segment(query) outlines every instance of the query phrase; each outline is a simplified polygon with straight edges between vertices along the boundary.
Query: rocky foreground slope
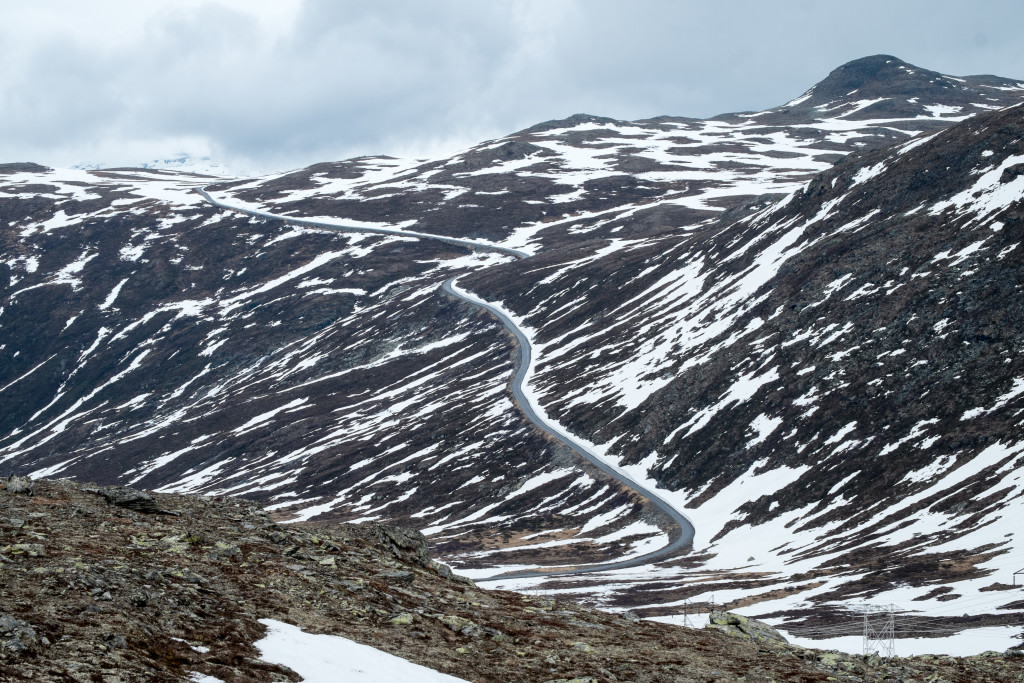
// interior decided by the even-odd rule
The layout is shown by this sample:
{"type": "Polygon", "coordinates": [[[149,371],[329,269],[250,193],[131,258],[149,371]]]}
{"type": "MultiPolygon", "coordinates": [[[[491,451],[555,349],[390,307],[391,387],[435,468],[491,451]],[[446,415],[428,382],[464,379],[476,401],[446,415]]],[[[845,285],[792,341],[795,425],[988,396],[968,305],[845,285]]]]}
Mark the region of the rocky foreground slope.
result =
{"type": "Polygon", "coordinates": [[[253,503],[235,498],[150,494],[117,487],[92,487],[67,481],[0,479],[0,675],[6,681],[183,681],[196,672],[224,681],[298,681],[300,677],[285,667],[263,661],[254,645],[266,629],[257,621],[266,617],[296,624],[306,631],[341,635],[470,681],[711,681],[942,680],[954,683],[1024,680],[1024,659],[1017,650],[967,658],[934,657],[883,659],[796,648],[774,640],[771,631],[744,625],[724,631],[670,626],[515,593],[481,590],[430,559],[422,535],[389,525],[279,525],[253,503]]]}

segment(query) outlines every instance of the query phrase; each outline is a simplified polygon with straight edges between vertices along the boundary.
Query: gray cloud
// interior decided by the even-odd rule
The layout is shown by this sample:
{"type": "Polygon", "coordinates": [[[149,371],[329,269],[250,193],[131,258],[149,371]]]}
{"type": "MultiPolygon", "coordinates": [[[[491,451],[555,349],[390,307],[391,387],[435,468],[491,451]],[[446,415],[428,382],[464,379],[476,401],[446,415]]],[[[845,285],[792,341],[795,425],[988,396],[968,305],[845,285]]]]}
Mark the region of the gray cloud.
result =
{"type": "MultiPolygon", "coordinates": [[[[238,2],[158,6],[137,22],[92,20],[96,30],[74,30],[74,13],[89,11],[83,3],[52,2],[70,23],[55,31],[40,15],[18,15],[0,33],[0,156],[66,165],[86,158],[126,164],[181,150],[265,168],[293,166],[363,153],[420,154],[448,150],[549,119],[584,112],[629,119],[665,114],[699,116],[773,106],[796,96],[840,63],[883,51],[924,67],[958,75],[982,72],[1024,77],[1024,45],[1017,35],[1024,8],[1012,1],[968,5],[952,1],[831,3],[817,2],[678,2],[659,0],[525,0],[503,3],[401,0],[379,3],[306,0],[290,20],[272,26],[238,2]]],[[[108,0],[102,9],[114,20],[123,2],[108,0]]]]}

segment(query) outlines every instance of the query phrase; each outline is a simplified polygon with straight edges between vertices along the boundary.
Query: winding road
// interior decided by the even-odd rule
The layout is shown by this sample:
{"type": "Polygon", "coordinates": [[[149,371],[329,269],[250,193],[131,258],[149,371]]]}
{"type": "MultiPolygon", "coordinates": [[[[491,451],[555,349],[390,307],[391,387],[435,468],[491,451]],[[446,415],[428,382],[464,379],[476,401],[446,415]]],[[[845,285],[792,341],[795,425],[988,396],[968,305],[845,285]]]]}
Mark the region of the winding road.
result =
{"type": "Polygon", "coordinates": [[[195,189],[207,202],[219,208],[270,220],[278,220],[299,226],[345,233],[356,232],[421,238],[466,247],[479,251],[501,254],[521,259],[528,258],[530,254],[517,250],[479,241],[442,236],[398,229],[363,226],[350,226],[276,214],[227,204],[211,197],[204,187],[195,189]]]}
{"type": "MultiPolygon", "coordinates": [[[[477,583],[494,581],[574,575],[622,569],[648,564],[666,558],[688,547],[694,538],[695,528],[686,517],[662,498],[618,469],[602,460],[600,456],[555,423],[538,413],[522,389],[533,363],[532,346],[528,337],[502,309],[458,288],[456,284],[457,277],[453,277],[442,284],[442,290],[449,295],[486,311],[497,319],[516,338],[519,354],[517,369],[509,385],[515,402],[526,418],[541,430],[602,472],[643,496],[667,518],[676,528],[669,532],[670,543],[656,550],[633,558],[606,563],[511,572],[475,579],[477,583]]],[[[397,229],[351,226],[280,215],[232,205],[215,199],[209,195],[205,188],[197,188],[197,192],[209,203],[219,208],[271,220],[279,220],[289,224],[338,232],[359,232],[429,239],[485,252],[496,253],[520,259],[529,258],[529,253],[488,243],[397,229]]]]}

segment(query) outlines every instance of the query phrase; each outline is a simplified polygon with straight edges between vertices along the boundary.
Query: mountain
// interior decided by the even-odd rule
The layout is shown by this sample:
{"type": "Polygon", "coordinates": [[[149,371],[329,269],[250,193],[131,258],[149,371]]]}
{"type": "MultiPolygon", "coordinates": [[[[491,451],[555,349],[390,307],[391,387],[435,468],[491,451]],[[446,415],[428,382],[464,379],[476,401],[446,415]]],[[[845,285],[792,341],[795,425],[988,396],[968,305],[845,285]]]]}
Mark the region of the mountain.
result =
{"type": "Polygon", "coordinates": [[[579,459],[524,418],[506,388],[518,357],[514,342],[495,320],[440,290],[446,280],[506,310],[532,341],[530,390],[535,407],[690,518],[696,530],[692,552],[654,566],[588,575],[503,581],[509,588],[538,585],[607,606],[667,617],[713,601],[771,618],[812,637],[821,618],[845,618],[855,600],[904,603],[946,624],[950,615],[994,613],[983,625],[1013,624],[1012,566],[1022,554],[1010,524],[1019,509],[1020,316],[1017,306],[1024,84],[992,77],[954,79],[880,55],[846,64],[795,101],[765,112],[627,122],[582,115],[543,124],[436,161],[356,158],[269,177],[218,182],[208,189],[219,202],[280,217],[260,217],[211,206],[192,190],[209,180],[161,170],[56,171],[23,165],[0,165],[0,254],[0,473],[57,476],[170,491],[243,495],[292,520],[397,520],[422,530],[445,559],[476,578],[524,567],[577,565],[646,552],[665,543],[673,530],[642,495],[579,459]],[[525,260],[404,235],[337,232],[288,224],[289,216],[349,227],[402,230],[491,243],[529,254],[525,260]]]}
{"type": "MultiPolygon", "coordinates": [[[[530,287],[522,273],[479,273],[464,283],[485,298],[504,300],[538,331],[540,365],[533,381],[542,402],[572,431],[588,433],[615,459],[634,466],[629,471],[673,491],[698,530],[695,546],[717,554],[703,568],[754,574],[742,597],[759,593],[768,610],[780,586],[755,591],[765,572],[799,578],[784,585],[794,594],[774,606],[782,612],[805,601],[941,599],[1007,589],[1020,551],[1014,537],[1014,510],[1020,510],[1020,360],[1014,351],[1023,329],[1015,295],[1019,288],[1024,111],[1018,106],[972,118],[932,137],[848,158],[782,201],[736,222],[716,224],[620,254],[613,268],[594,260],[530,287]],[[617,303],[599,311],[570,305],[575,295],[575,291],[613,291],[617,303]],[[541,305],[568,312],[552,326],[530,311],[541,305]]],[[[669,603],[708,592],[709,585],[680,585],[689,567],[660,572],[658,598],[669,603]]]]}
{"type": "Polygon", "coordinates": [[[587,239],[655,236],[719,218],[725,210],[741,208],[766,194],[788,194],[850,153],[892,145],[921,133],[934,132],[979,113],[1019,103],[1024,95],[1024,84],[992,77],[945,78],[949,87],[936,85],[937,74],[907,65],[893,57],[879,56],[850,62],[792,103],[763,112],[725,115],[705,120],[664,117],[643,121],[625,122],[585,115],[544,123],[498,140],[486,142],[451,158],[424,162],[368,157],[314,166],[267,179],[220,186],[232,197],[284,215],[327,216],[350,221],[405,223],[418,231],[455,236],[474,236],[544,252],[565,245],[579,246],[587,239]],[[853,81],[861,85],[843,94],[835,92],[853,81]]]}
{"type": "Polygon", "coordinates": [[[800,97],[777,109],[761,114],[758,118],[781,116],[791,122],[801,116],[809,120],[819,119],[824,111],[833,116],[841,113],[843,118],[851,120],[870,120],[920,117],[922,109],[935,116],[968,114],[1004,106],[1006,101],[999,93],[1012,92],[1020,87],[1020,81],[987,75],[955,77],[920,68],[888,55],[875,55],[850,62],[839,67],[800,97]]]}
{"type": "MultiPolygon", "coordinates": [[[[152,160],[138,164],[138,168],[147,169],[170,170],[209,176],[229,177],[234,175],[228,167],[208,156],[196,157],[188,153],[182,152],[166,157],[152,160]]],[[[99,162],[83,162],[72,166],[73,170],[102,170],[120,167],[119,165],[99,162]]]]}

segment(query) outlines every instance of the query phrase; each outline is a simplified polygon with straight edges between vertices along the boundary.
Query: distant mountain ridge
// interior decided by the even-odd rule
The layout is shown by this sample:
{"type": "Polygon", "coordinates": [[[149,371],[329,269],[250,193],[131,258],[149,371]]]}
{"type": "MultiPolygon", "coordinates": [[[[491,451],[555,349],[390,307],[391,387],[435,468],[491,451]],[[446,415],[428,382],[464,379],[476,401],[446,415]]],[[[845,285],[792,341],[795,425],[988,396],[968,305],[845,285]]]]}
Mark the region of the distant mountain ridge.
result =
{"type": "MultiPolygon", "coordinates": [[[[136,166],[128,166],[146,169],[168,170],[212,176],[231,177],[238,174],[232,169],[208,156],[197,157],[185,152],[140,163],[136,166]]],[[[81,162],[71,167],[78,170],[103,170],[117,168],[125,168],[124,164],[113,164],[98,162],[81,162]]]]}

